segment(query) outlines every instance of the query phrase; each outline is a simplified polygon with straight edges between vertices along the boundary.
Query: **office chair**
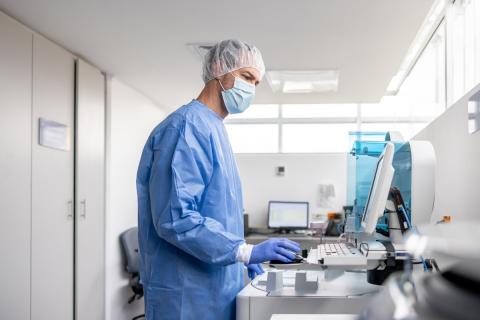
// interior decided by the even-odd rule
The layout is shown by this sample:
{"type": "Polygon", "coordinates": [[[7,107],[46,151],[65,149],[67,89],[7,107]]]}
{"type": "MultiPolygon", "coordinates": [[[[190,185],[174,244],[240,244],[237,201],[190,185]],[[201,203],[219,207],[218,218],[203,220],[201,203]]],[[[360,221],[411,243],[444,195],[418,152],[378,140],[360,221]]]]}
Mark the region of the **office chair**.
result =
{"type": "MultiPolygon", "coordinates": [[[[139,261],[138,228],[134,227],[123,232],[120,236],[120,240],[125,259],[125,269],[130,276],[130,286],[134,294],[128,301],[129,305],[135,300],[142,298],[144,293],[143,290],[143,286],[140,280],[139,271],[139,261]]],[[[144,314],[132,318],[132,320],[136,320],[142,318],[146,318],[144,314]]]]}

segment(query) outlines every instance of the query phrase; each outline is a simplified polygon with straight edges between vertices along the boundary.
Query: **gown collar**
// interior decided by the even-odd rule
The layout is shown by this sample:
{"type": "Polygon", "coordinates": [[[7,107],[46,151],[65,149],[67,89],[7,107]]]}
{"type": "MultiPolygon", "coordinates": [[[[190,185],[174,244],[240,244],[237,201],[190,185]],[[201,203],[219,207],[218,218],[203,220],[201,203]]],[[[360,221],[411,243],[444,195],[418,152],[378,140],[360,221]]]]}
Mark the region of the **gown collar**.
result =
{"type": "Polygon", "coordinates": [[[191,101],[197,104],[203,108],[205,108],[218,119],[223,123],[224,118],[223,118],[214,111],[204,104],[199,101],[195,99],[194,99],[191,101]]]}

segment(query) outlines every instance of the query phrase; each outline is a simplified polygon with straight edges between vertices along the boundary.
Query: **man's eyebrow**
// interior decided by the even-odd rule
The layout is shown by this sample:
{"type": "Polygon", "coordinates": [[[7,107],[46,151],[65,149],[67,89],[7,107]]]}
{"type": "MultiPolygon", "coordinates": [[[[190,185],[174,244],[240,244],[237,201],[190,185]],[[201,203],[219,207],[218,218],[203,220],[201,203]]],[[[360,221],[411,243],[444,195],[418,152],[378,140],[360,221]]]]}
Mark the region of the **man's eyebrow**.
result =
{"type": "Polygon", "coordinates": [[[250,77],[255,78],[255,76],[249,71],[245,70],[244,72],[248,73],[248,74],[250,77]]]}
{"type": "Polygon", "coordinates": [[[254,74],[247,70],[243,71],[249,74],[248,75],[252,78],[256,80],[256,84],[260,83],[259,82],[259,81],[254,74]]]}

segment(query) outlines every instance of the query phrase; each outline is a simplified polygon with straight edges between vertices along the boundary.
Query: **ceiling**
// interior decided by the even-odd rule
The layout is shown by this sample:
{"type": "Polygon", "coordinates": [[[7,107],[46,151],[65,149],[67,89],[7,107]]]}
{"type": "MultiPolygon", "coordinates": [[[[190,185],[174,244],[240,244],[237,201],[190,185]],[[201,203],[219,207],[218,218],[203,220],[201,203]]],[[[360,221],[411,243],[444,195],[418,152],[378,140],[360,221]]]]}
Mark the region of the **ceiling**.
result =
{"type": "Polygon", "coordinates": [[[167,109],[173,109],[197,96],[203,85],[201,78],[201,62],[186,47],[186,43],[213,42],[228,38],[238,38],[256,45],[262,52],[268,70],[303,70],[336,69],[340,71],[339,89],[336,93],[294,94],[273,93],[265,80],[259,87],[254,103],[318,103],[377,102],[384,94],[389,82],[400,66],[401,62],[430,8],[434,0],[300,0],[296,1],[276,0],[211,1],[185,0],[166,1],[152,0],[135,1],[131,0],[0,0],[0,9],[23,23],[140,91],[167,109]]]}

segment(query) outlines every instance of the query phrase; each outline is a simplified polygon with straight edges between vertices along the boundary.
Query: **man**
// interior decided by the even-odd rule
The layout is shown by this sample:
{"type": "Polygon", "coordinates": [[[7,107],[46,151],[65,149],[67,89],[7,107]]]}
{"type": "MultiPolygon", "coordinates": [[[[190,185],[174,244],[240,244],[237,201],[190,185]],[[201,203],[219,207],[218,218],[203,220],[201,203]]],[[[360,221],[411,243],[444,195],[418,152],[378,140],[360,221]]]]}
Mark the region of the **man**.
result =
{"type": "Polygon", "coordinates": [[[264,76],[265,68],[260,51],[255,47],[237,40],[225,40],[214,46],[206,55],[203,65],[203,78],[205,85],[198,98],[183,106],[171,114],[153,130],[145,145],[140,162],[137,177],[137,189],[139,209],[140,276],[144,286],[147,319],[235,319],[235,297],[242,287],[244,264],[248,269],[250,278],[263,272],[259,263],[275,259],[288,262],[295,258],[294,253],[300,250],[299,245],[287,239],[271,239],[254,246],[246,244],[243,238],[243,207],[240,179],[223,120],[230,113],[239,113],[247,109],[253,99],[256,87],[264,76]]]}

